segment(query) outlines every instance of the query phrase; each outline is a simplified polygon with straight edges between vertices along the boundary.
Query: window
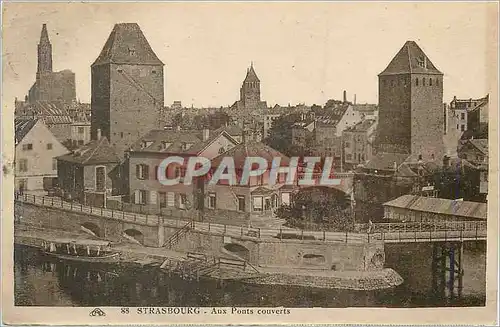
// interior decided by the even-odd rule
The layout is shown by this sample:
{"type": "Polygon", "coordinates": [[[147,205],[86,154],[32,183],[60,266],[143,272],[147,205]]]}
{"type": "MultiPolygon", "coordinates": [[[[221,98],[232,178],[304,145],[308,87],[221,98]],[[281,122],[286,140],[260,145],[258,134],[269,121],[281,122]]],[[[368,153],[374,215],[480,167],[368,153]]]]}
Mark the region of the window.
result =
{"type": "Polygon", "coordinates": [[[80,146],[84,145],[84,140],[78,140],[78,145],[80,146]]]}
{"type": "Polygon", "coordinates": [[[55,159],[52,159],[52,170],[57,170],[57,159],[53,158],[55,159]]]}
{"type": "Polygon", "coordinates": [[[348,160],[352,160],[352,155],[351,154],[347,154],[346,159],[348,160]]]}
{"type": "Polygon", "coordinates": [[[460,128],[462,132],[465,131],[465,126],[463,123],[460,128]]]}
{"type": "Polygon", "coordinates": [[[160,208],[165,208],[167,205],[167,197],[165,192],[158,192],[159,200],[159,204],[160,208]]]}
{"type": "Polygon", "coordinates": [[[425,86],[426,84],[426,79],[424,78],[422,78],[422,86],[425,86]]]}
{"type": "Polygon", "coordinates": [[[138,164],[140,165],[136,165],[136,178],[142,180],[147,180],[149,176],[149,166],[144,164],[138,164]]]}
{"type": "Polygon", "coordinates": [[[78,134],[84,134],[84,127],[78,127],[78,134]]]}
{"type": "Polygon", "coordinates": [[[464,120],[465,118],[465,113],[461,113],[461,119],[464,120]]]}
{"type": "Polygon", "coordinates": [[[28,170],[28,160],[26,159],[20,159],[19,164],[19,171],[22,172],[27,172],[28,170]]]}
{"type": "Polygon", "coordinates": [[[224,147],[222,147],[218,150],[218,154],[223,154],[225,151],[224,147]]]}
{"type": "Polygon", "coordinates": [[[136,52],[134,48],[129,48],[128,51],[129,51],[129,55],[131,56],[135,56],[136,52]]]}
{"type": "Polygon", "coordinates": [[[416,78],[415,83],[416,86],[419,86],[419,80],[420,79],[416,78]]]}
{"type": "Polygon", "coordinates": [[[456,127],[457,131],[459,128],[459,124],[457,124],[456,127]]]}
{"type": "Polygon", "coordinates": [[[439,80],[437,77],[436,81],[436,85],[439,86],[439,80]]]}
{"type": "Polygon", "coordinates": [[[290,193],[286,192],[288,193],[282,193],[281,196],[281,203],[286,205],[290,205],[290,193]]]}
{"type": "Polygon", "coordinates": [[[147,196],[147,192],[144,190],[138,190],[136,194],[137,194],[136,203],[137,204],[141,204],[145,205],[146,203],[147,196]]]}
{"type": "Polygon", "coordinates": [[[33,144],[31,143],[27,143],[29,144],[23,144],[22,149],[23,151],[32,150],[33,148],[33,144]]]}
{"type": "Polygon", "coordinates": [[[483,159],[483,156],[479,155],[476,155],[476,160],[479,161],[483,161],[484,157],[483,159]]]}
{"type": "Polygon", "coordinates": [[[46,148],[48,149],[46,150],[51,150],[53,146],[52,143],[47,143],[46,148]]]}
{"type": "Polygon", "coordinates": [[[259,196],[260,197],[254,197],[253,200],[253,211],[263,211],[263,198],[259,196]]]}
{"type": "Polygon", "coordinates": [[[104,191],[105,189],[106,176],[105,173],[105,167],[96,167],[95,176],[96,185],[95,187],[97,191],[104,191]]]}
{"type": "Polygon", "coordinates": [[[162,149],[164,150],[168,149],[171,145],[173,143],[163,142],[162,143],[162,149]]]}
{"type": "Polygon", "coordinates": [[[176,206],[175,205],[175,196],[174,192],[168,192],[167,195],[167,206],[172,207],[176,206]]]}
{"type": "Polygon", "coordinates": [[[158,180],[158,166],[155,166],[154,173],[154,179],[157,180],[158,180]]]}
{"type": "Polygon", "coordinates": [[[120,137],[123,138],[124,134],[123,132],[120,132],[120,137]]]}
{"type": "Polygon", "coordinates": [[[271,210],[271,198],[267,197],[263,200],[266,200],[264,201],[265,205],[265,211],[267,211],[271,210]]]}
{"type": "Polygon", "coordinates": [[[156,70],[152,70],[152,74],[156,74],[156,70]]]}
{"type": "Polygon", "coordinates": [[[432,86],[432,78],[429,78],[429,86],[432,86]]]}
{"type": "Polygon", "coordinates": [[[246,212],[245,211],[245,197],[243,196],[239,196],[237,197],[238,201],[238,211],[246,212]]]}
{"type": "Polygon", "coordinates": [[[180,177],[181,173],[181,170],[179,166],[176,166],[174,169],[174,178],[180,177]]]}
{"type": "Polygon", "coordinates": [[[179,208],[184,209],[186,208],[187,198],[186,194],[179,194],[179,208]]]}
{"type": "Polygon", "coordinates": [[[210,193],[208,196],[208,207],[212,209],[216,209],[216,194],[214,193],[210,193]]]}
{"type": "Polygon", "coordinates": [[[350,148],[350,143],[349,142],[345,142],[345,146],[346,148],[350,148]]]}

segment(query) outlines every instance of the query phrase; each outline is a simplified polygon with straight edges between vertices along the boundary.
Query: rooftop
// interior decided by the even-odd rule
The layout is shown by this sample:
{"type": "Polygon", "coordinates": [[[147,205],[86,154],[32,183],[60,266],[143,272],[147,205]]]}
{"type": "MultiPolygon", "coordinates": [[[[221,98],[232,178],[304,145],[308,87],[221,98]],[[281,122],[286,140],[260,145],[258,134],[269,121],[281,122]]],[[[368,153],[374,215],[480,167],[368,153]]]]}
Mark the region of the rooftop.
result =
{"type": "Polygon", "coordinates": [[[120,64],[160,65],[164,65],[155,54],[137,23],[120,23],[115,25],[104,46],[100,54],[92,66],[111,63],[120,64]]]}
{"type": "Polygon", "coordinates": [[[240,169],[244,167],[244,164],[247,157],[258,157],[266,159],[268,163],[268,168],[270,168],[274,158],[278,157],[282,158],[281,159],[280,165],[288,165],[290,160],[288,157],[276,150],[260,142],[250,141],[249,142],[240,144],[234,147],[228,151],[216,157],[212,161],[212,167],[215,167],[219,165],[225,157],[231,157],[234,159],[235,167],[240,169]]]}
{"type": "Polygon", "coordinates": [[[466,201],[460,201],[448,199],[424,197],[415,195],[405,195],[385,203],[384,206],[403,208],[411,210],[436,213],[438,214],[451,215],[470,218],[486,220],[487,218],[487,204],[485,203],[466,201]]]}
{"type": "Polygon", "coordinates": [[[407,41],[391,61],[385,70],[378,75],[386,75],[405,74],[418,73],[439,75],[443,75],[434,65],[415,41],[407,41]]]}
{"type": "Polygon", "coordinates": [[[16,118],[14,122],[15,128],[15,142],[16,144],[22,141],[23,139],[36,124],[38,121],[38,119],[28,119],[16,118]]]}
{"type": "Polygon", "coordinates": [[[103,137],[99,140],[94,140],[83,146],[75,150],[68,154],[57,157],[58,160],[87,165],[110,163],[119,163],[121,160],[117,155],[113,147],[109,143],[106,137],[103,137]]]}

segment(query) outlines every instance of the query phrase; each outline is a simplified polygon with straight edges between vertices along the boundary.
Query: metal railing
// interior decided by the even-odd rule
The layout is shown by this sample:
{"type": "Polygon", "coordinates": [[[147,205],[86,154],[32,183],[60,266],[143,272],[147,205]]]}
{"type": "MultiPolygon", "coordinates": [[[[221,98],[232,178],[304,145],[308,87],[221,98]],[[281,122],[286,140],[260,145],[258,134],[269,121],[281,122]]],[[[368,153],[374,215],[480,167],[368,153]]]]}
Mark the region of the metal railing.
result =
{"type": "Polygon", "coordinates": [[[180,229],[178,229],[163,245],[164,248],[165,246],[169,249],[173,249],[171,248],[178,243],[181,238],[182,237],[192,229],[194,228],[194,223],[195,222],[191,221],[186,224],[180,229]]]}
{"type": "Polygon", "coordinates": [[[343,243],[390,242],[395,240],[432,241],[444,239],[475,239],[480,240],[486,238],[486,221],[471,221],[424,223],[393,223],[373,224],[369,234],[367,225],[358,225],[358,232],[343,232],[309,231],[284,227],[279,229],[246,227],[205,222],[199,222],[191,220],[170,219],[166,217],[157,215],[140,214],[97,207],[87,206],[77,203],[67,202],[60,198],[38,196],[25,194],[21,195],[16,194],[15,201],[94,215],[106,218],[129,222],[140,225],[169,227],[179,229],[164,245],[165,246],[176,235],[177,240],[188,230],[209,234],[229,236],[237,238],[262,239],[272,240],[280,242],[289,241],[343,243]]]}

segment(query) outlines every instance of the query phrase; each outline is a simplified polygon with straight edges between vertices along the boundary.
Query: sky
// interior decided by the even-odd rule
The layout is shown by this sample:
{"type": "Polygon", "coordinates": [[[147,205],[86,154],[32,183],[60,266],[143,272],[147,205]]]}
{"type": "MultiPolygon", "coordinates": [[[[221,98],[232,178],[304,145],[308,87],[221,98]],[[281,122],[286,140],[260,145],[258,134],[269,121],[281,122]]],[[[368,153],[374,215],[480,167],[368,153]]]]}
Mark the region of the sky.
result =
{"type": "Polygon", "coordinates": [[[261,98],[270,104],[323,104],[329,99],[341,99],[343,90],[347,91],[348,100],[352,100],[355,93],[358,103],[378,103],[378,74],[382,71],[407,40],[415,40],[439,70],[444,73],[444,102],[450,102],[454,95],[462,98],[481,97],[491,91],[487,81],[491,68],[487,63],[486,55],[491,47],[488,37],[497,23],[486,13],[497,8],[496,4],[476,3],[373,3],[352,2],[264,3],[170,3],[4,3],[3,24],[3,108],[12,108],[15,96],[22,100],[35,80],[37,62],[36,53],[42,24],[46,22],[53,50],[53,67],[55,71],[69,69],[75,72],[77,98],[83,102],[90,102],[90,66],[99,54],[115,23],[126,22],[137,22],[156,54],[165,64],[165,105],[170,105],[175,100],[181,100],[184,106],[206,107],[230,105],[239,98],[239,89],[251,61],[261,81],[261,98]]]}

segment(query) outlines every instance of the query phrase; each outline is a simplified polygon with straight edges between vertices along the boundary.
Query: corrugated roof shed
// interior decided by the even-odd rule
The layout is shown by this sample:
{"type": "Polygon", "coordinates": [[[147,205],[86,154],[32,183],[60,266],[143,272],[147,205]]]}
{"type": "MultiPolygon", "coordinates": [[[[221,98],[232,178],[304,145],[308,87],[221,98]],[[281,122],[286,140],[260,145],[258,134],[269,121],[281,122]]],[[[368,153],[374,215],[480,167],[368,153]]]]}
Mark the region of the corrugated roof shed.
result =
{"type": "Polygon", "coordinates": [[[450,215],[478,219],[487,219],[487,203],[464,201],[460,201],[448,199],[424,197],[416,195],[404,195],[400,197],[383,204],[384,206],[402,208],[414,211],[437,213],[437,214],[450,215]]]}

